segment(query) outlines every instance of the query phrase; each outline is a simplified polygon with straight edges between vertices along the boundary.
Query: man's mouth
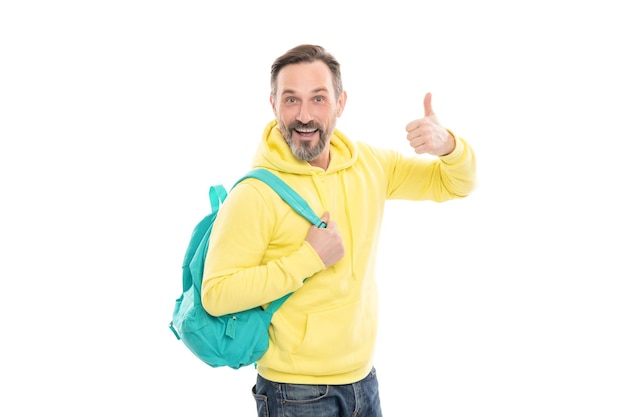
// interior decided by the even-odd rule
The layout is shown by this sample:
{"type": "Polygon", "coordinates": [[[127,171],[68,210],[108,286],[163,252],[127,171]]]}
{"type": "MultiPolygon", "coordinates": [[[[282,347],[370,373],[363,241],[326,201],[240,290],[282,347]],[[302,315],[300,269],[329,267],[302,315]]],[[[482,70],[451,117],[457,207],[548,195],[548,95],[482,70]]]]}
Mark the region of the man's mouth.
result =
{"type": "Polygon", "coordinates": [[[303,128],[294,128],[293,130],[303,137],[309,137],[316,133],[318,129],[314,127],[307,127],[303,128]]]}

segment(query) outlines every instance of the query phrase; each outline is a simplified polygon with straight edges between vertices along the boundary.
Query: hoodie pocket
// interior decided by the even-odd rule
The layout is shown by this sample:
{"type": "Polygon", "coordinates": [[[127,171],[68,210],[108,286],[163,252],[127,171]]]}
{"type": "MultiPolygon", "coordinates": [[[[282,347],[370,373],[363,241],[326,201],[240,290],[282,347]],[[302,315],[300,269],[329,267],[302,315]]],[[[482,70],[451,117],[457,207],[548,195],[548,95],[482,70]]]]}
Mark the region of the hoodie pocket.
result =
{"type": "Polygon", "coordinates": [[[351,371],[368,364],[373,353],[377,324],[377,319],[374,313],[375,309],[368,309],[361,300],[322,311],[307,314],[305,335],[301,343],[293,352],[293,362],[298,371],[314,375],[325,375],[351,371]]]}

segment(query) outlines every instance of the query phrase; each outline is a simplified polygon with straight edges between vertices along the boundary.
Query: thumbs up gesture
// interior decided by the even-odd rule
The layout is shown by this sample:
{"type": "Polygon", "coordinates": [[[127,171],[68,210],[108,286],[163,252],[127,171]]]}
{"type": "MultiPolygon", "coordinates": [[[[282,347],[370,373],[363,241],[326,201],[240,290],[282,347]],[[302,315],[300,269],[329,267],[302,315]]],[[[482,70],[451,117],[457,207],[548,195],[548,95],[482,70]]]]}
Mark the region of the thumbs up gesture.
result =
{"type": "Polygon", "coordinates": [[[431,93],[427,93],[424,98],[424,117],[420,119],[414,120],[407,124],[406,128],[407,134],[407,139],[417,154],[422,154],[427,153],[432,155],[441,156],[446,155],[453,151],[456,145],[455,140],[452,136],[439,122],[432,108],[431,101],[431,93]]]}

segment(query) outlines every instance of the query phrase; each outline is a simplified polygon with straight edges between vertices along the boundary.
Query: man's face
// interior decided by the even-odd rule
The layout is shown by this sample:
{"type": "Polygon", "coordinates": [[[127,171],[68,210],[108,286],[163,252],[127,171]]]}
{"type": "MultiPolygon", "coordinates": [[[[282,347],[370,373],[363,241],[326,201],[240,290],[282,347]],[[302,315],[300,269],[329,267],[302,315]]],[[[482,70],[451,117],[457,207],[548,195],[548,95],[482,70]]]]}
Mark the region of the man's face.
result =
{"type": "Polygon", "coordinates": [[[336,119],[341,115],[345,102],[345,92],[337,99],[335,95],[331,72],[322,61],[316,61],[312,63],[304,63],[287,65],[278,72],[276,87],[276,97],[271,97],[271,104],[282,134],[294,155],[297,159],[313,163],[321,159],[327,163],[329,159],[329,140],[336,125],[336,119]]]}

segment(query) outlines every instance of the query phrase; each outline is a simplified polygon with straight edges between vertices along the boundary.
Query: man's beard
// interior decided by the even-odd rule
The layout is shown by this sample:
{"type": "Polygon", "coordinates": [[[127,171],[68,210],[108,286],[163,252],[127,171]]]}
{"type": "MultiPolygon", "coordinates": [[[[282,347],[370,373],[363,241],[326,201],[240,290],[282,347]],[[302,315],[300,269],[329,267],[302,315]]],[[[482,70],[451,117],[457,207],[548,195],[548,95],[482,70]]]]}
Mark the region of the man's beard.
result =
{"type": "Polygon", "coordinates": [[[280,130],[295,158],[299,160],[309,162],[315,160],[321,155],[330,137],[322,127],[313,122],[307,124],[303,124],[299,122],[295,122],[287,126],[281,126],[280,130]],[[319,140],[313,147],[309,142],[296,143],[293,139],[293,131],[296,130],[309,130],[314,129],[318,130],[319,140]]]}

